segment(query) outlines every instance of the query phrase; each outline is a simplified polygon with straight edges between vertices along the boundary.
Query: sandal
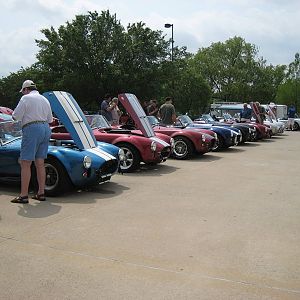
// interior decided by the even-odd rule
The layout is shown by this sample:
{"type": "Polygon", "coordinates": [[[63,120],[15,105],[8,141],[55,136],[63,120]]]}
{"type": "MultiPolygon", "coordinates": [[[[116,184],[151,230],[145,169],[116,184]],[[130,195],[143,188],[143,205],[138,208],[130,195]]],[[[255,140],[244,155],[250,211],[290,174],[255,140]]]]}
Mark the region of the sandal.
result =
{"type": "Polygon", "coordinates": [[[46,201],[46,199],[45,194],[37,194],[33,196],[32,195],[32,199],[34,199],[40,201],[46,201]]]}
{"type": "Polygon", "coordinates": [[[19,196],[15,197],[12,201],[11,199],[11,203],[27,204],[29,202],[28,200],[28,196],[19,196]]]}

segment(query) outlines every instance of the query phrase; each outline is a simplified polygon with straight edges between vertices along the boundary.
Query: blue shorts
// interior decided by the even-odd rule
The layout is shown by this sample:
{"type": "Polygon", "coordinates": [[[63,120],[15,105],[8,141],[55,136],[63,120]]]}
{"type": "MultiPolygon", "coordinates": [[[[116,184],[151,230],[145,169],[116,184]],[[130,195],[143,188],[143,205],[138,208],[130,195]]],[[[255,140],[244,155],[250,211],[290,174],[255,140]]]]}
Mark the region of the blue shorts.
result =
{"type": "Polygon", "coordinates": [[[27,126],[22,129],[22,135],[23,133],[22,139],[20,156],[20,160],[24,160],[33,161],[37,159],[44,159],[47,157],[49,142],[51,135],[51,131],[48,123],[34,123],[36,124],[31,124],[27,126]]]}

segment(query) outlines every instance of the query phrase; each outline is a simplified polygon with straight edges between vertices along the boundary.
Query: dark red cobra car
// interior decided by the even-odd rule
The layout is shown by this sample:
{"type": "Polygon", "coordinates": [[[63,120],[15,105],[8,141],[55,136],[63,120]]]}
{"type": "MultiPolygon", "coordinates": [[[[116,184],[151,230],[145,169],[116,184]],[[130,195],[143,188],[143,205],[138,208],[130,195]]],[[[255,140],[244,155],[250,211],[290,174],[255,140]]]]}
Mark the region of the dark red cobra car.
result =
{"type": "MultiPolygon", "coordinates": [[[[157,164],[165,161],[170,156],[174,144],[174,140],[168,136],[163,134],[157,135],[154,132],[149,122],[140,121],[139,111],[138,114],[133,114],[134,121],[141,124],[142,132],[112,127],[102,115],[85,115],[88,121],[93,130],[96,140],[113,144],[123,149],[126,159],[121,163],[120,167],[123,172],[132,172],[139,168],[141,162],[148,164],[157,164]]],[[[54,126],[52,129],[52,138],[63,140],[70,139],[70,135],[63,126],[54,126]]],[[[134,110],[139,110],[139,107],[134,107],[134,110]]],[[[133,94],[125,94],[129,96],[133,94]]]]}
{"type": "Polygon", "coordinates": [[[159,125],[158,121],[155,117],[151,116],[147,116],[148,119],[154,130],[156,134],[162,133],[168,135],[174,139],[174,149],[172,155],[174,158],[183,160],[191,157],[196,154],[203,154],[213,150],[217,145],[218,140],[216,134],[209,130],[197,130],[177,128],[172,126],[165,126],[159,125]]]}

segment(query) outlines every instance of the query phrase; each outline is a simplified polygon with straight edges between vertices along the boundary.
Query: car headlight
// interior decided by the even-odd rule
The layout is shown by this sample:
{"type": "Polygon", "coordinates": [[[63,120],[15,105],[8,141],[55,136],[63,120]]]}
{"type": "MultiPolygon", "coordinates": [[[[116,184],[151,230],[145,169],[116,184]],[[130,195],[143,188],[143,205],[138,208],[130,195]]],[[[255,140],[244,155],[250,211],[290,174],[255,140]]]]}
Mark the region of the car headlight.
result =
{"type": "Polygon", "coordinates": [[[175,147],[175,142],[173,138],[170,138],[170,145],[172,149],[175,147]]]}
{"type": "Polygon", "coordinates": [[[91,157],[87,156],[85,156],[83,160],[83,164],[84,168],[89,169],[91,167],[92,161],[91,157]]]}
{"type": "Polygon", "coordinates": [[[123,149],[120,148],[118,152],[118,156],[120,161],[125,161],[126,159],[126,157],[123,149]]]}
{"type": "Polygon", "coordinates": [[[216,133],[213,134],[213,135],[216,140],[218,137],[216,133]]]}
{"type": "Polygon", "coordinates": [[[151,149],[154,153],[156,151],[157,145],[155,141],[152,141],[151,145],[151,149]]]}
{"type": "Polygon", "coordinates": [[[202,142],[203,142],[207,141],[206,140],[205,134],[202,134],[202,138],[201,136],[202,142]]]}
{"type": "Polygon", "coordinates": [[[234,135],[234,133],[231,129],[231,137],[235,136],[234,135]]]}

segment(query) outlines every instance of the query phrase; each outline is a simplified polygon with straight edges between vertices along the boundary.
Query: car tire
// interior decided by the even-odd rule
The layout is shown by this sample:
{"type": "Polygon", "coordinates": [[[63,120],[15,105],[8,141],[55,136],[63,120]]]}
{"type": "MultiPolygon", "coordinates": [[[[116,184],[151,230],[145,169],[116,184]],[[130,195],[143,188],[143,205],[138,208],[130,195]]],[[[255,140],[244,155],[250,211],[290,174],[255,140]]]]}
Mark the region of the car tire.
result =
{"type": "Polygon", "coordinates": [[[65,193],[69,191],[72,185],[71,181],[64,167],[57,159],[53,158],[47,158],[45,161],[46,176],[45,193],[48,196],[57,196],[65,193]]]}
{"type": "Polygon", "coordinates": [[[178,137],[174,137],[174,149],[172,155],[175,158],[180,160],[184,160],[190,158],[194,153],[194,147],[191,141],[184,137],[180,136],[178,137]]]}
{"type": "Polygon", "coordinates": [[[115,145],[117,146],[123,150],[126,158],[120,165],[120,168],[123,173],[128,173],[133,172],[139,168],[141,160],[140,155],[137,149],[132,145],[125,143],[119,143],[115,145]]]}
{"type": "Polygon", "coordinates": [[[295,122],[294,121],[293,130],[295,131],[299,130],[300,126],[299,127],[299,123],[295,122]]]}
{"type": "Polygon", "coordinates": [[[224,138],[219,134],[217,134],[218,140],[218,142],[217,147],[212,151],[219,151],[225,148],[224,138]]]}

